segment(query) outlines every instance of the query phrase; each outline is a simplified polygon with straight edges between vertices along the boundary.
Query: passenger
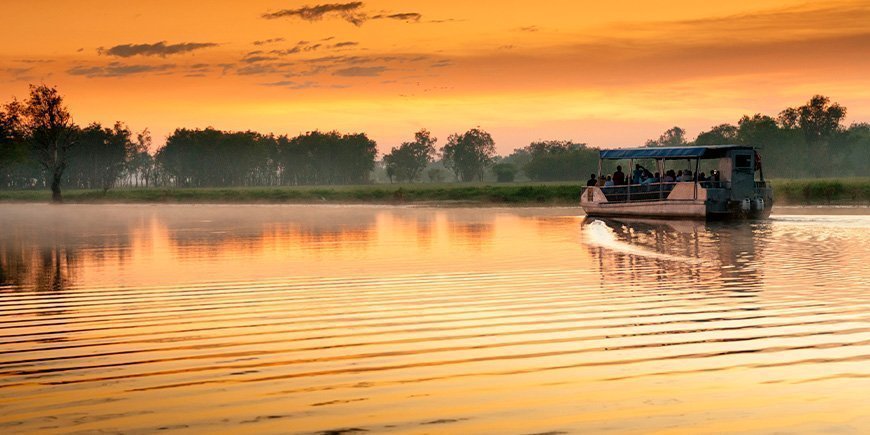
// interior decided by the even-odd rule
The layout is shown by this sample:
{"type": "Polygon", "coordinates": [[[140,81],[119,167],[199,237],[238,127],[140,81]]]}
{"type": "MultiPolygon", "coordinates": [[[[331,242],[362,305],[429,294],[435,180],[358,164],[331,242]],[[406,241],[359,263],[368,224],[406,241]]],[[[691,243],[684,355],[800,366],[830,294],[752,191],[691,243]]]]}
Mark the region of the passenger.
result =
{"type": "Polygon", "coordinates": [[[609,174],[606,178],[606,180],[604,186],[607,187],[613,187],[614,185],[614,183],[612,178],[609,174]]]}
{"type": "Polygon", "coordinates": [[[698,176],[698,181],[701,182],[707,181],[707,179],[705,173],[706,172],[700,172],[700,174],[698,176]]]}
{"type": "Polygon", "coordinates": [[[641,184],[643,184],[648,185],[653,183],[654,181],[653,174],[648,170],[643,168],[643,172],[641,178],[641,184]]]}
{"type": "Polygon", "coordinates": [[[676,181],[676,176],[673,170],[668,170],[665,175],[664,182],[668,183],[672,183],[676,181]]]}
{"type": "Polygon", "coordinates": [[[675,182],[679,182],[682,181],[683,173],[683,171],[679,169],[675,176],[675,182]]]}
{"type": "Polygon", "coordinates": [[[689,170],[687,170],[683,173],[681,181],[687,182],[691,182],[695,179],[693,179],[692,172],[689,170]]]}
{"type": "Polygon", "coordinates": [[[591,174],[590,178],[587,182],[587,187],[593,187],[597,185],[597,178],[595,174],[591,174]]]}
{"type": "Polygon", "coordinates": [[[615,185],[622,185],[626,184],[626,179],[625,175],[622,171],[622,167],[618,165],[615,172],[614,173],[612,178],[615,185]]]}
{"type": "Polygon", "coordinates": [[[660,173],[658,172],[656,172],[653,177],[653,183],[660,183],[661,181],[660,173]]]}
{"type": "Polygon", "coordinates": [[[712,181],[717,182],[721,181],[720,180],[720,172],[717,170],[713,170],[711,173],[711,175],[712,181]]]}
{"type": "Polygon", "coordinates": [[[598,178],[597,182],[597,186],[600,187],[604,187],[606,180],[604,175],[600,175],[598,178]]]}
{"type": "Polygon", "coordinates": [[[640,164],[636,164],[635,168],[632,174],[632,184],[641,184],[643,177],[644,173],[644,169],[643,168],[640,164]]]}

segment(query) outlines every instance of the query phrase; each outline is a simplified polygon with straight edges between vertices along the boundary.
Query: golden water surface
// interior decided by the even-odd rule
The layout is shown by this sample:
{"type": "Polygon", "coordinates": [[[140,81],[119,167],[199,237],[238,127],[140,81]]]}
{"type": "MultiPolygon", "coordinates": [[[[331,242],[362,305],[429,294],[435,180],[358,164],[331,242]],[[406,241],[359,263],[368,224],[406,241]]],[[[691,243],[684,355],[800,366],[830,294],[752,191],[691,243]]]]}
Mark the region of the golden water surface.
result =
{"type": "Polygon", "coordinates": [[[870,215],[799,215],[783,209],[767,221],[731,224],[584,219],[576,209],[420,208],[349,206],[64,206],[0,204],[0,429],[5,433],[151,432],[160,429],[195,432],[323,433],[384,432],[443,433],[856,432],[870,431],[870,215]]]}

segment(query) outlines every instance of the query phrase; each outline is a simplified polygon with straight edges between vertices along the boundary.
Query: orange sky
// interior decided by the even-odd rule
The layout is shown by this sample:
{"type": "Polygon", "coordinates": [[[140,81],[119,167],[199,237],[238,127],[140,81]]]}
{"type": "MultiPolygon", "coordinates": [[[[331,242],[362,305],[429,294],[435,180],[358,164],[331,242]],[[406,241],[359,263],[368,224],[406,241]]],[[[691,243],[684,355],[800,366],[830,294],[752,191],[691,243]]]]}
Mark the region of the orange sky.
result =
{"type": "Polygon", "coordinates": [[[440,138],[478,125],[491,132],[502,154],[537,139],[570,139],[596,146],[638,145],[676,124],[687,129],[691,137],[712,125],[757,112],[773,114],[821,92],[848,108],[848,122],[870,122],[870,3],[858,1],[810,3],[781,0],[758,0],[750,2],[644,1],[435,1],[393,2],[377,1],[320,3],[293,1],[58,1],[36,0],[4,4],[0,35],[0,102],[26,95],[28,82],[58,85],[79,123],[125,121],[134,129],[150,128],[158,146],[175,127],[211,127],[294,134],[320,128],[367,132],[384,152],[426,127],[440,138]]]}

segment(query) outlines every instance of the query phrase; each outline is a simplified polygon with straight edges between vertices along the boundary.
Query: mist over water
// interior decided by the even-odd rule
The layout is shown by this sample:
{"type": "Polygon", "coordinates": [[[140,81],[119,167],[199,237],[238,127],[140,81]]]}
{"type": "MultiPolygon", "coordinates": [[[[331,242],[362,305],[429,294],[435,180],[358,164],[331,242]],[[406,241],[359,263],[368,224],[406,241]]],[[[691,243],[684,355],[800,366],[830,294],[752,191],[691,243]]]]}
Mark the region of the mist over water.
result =
{"type": "Polygon", "coordinates": [[[0,210],[0,429],[11,432],[153,431],[163,429],[306,433],[356,429],[378,432],[528,433],[609,431],[647,433],[651,431],[858,432],[870,426],[870,270],[870,216],[787,209],[765,221],[734,223],[584,219],[575,208],[442,208],[347,206],[163,206],[1,205],[0,210]]]}

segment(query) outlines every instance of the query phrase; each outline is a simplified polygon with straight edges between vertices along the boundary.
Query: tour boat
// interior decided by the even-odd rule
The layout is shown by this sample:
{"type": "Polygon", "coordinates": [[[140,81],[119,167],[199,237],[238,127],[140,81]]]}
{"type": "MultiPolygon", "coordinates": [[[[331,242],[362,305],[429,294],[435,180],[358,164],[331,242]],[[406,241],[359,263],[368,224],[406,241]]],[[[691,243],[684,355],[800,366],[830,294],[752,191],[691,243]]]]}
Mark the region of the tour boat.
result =
{"type": "Polygon", "coordinates": [[[769,183],[764,180],[760,156],[754,147],[739,145],[717,145],[713,146],[657,147],[600,150],[598,176],[602,180],[602,161],[617,160],[627,162],[625,170],[625,184],[588,186],[581,194],[580,205],[588,216],[627,216],[661,218],[671,217],[709,220],[741,218],[765,218],[769,216],[773,205],[773,192],[769,183]],[[659,177],[638,183],[633,174],[636,164],[655,161],[656,169],[647,171],[658,173],[659,177]],[[685,168],[686,174],[679,180],[666,179],[666,167],[672,171],[678,167],[685,168]],[[699,180],[698,175],[703,163],[704,167],[712,167],[714,176],[699,180]]]}

